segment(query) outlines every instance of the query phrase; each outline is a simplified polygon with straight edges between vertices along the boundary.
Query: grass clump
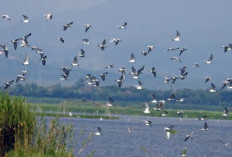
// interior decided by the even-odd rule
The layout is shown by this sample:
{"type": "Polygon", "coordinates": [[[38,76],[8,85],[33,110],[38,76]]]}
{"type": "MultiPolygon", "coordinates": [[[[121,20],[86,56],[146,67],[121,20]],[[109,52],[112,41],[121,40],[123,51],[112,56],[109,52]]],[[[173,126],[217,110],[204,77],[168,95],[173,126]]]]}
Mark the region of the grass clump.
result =
{"type": "Polygon", "coordinates": [[[67,126],[61,125],[60,124],[58,119],[52,120],[47,124],[43,117],[36,119],[35,113],[31,111],[30,105],[27,104],[24,98],[20,97],[9,96],[7,93],[1,93],[0,96],[0,156],[13,157],[73,157],[72,142],[72,127],[71,125],[67,126]]]}

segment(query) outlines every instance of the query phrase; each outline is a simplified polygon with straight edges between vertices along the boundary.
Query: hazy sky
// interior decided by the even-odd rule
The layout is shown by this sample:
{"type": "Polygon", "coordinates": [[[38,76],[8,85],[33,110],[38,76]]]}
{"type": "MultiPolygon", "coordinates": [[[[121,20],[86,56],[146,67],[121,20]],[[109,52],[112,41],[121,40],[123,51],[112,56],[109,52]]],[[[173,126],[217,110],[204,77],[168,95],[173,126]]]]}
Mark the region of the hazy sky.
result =
{"type": "MultiPolygon", "coordinates": [[[[5,19],[0,19],[0,44],[6,44],[9,48],[9,58],[7,59],[2,55],[0,59],[2,70],[0,74],[5,76],[0,81],[9,80],[21,70],[25,68],[21,64],[26,53],[30,55],[32,65],[26,68],[33,73],[31,76],[38,75],[37,79],[45,80],[49,77],[54,77],[55,81],[59,80],[61,73],[59,67],[66,65],[70,65],[74,57],[82,48],[86,50],[86,58],[79,58],[80,66],[74,72],[80,71],[89,72],[95,71],[104,72],[104,67],[109,64],[115,64],[114,73],[120,67],[126,67],[130,72],[132,64],[127,63],[132,51],[135,55],[137,62],[134,67],[139,68],[145,64],[145,75],[152,66],[156,67],[159,76],[177,76],[181,74],[179,68],[184,66],[188,67],[189,76],[188,80],[193,82],[208,75],[213,77],[215,84],[221,85],[221,82],[228,77],[232,77],[230,67],[232,60],[232,52],[224,53],[222,46],[231,43],[232,29],[232,22],[231,11],[232,1],[228,0],[219,1],[217,0],[196,0],[192,1],[180,0],[92,0],[26,0],[22,1],[10,0],[0,0],[5,5],[1,9],[1,14],[8,14],[12,17],[10,22],[5,19]],[[48,57],[46,66],[42,67],[39,60],[39,56],[28,48],[19,48],[15,51],[10,40],[27,35],[25,34],[32,33],[32,35],[29,39],[29,44],[42,48],[48,57]],[[169,60],[180,53],[177,51],[169,52],[165,50],[170,47],[186,47],[188,50],[181,57],[183,63],[169,60]],[[115,37],[123,40],[117,47],[107,41],[107,47],[105,51],[101,51],[97,46],[104,39],[108,40],[115,37]],[[142,56],[141,51],[147,50],[147,45],[153,45],[157,48],[147,56],[142,56]],[[180,30],[182,42],[175,42],[172,41],[176,34],[176,30],[180,30]],[[211,65],[205,65],[204,61],[208,59],[212,52],[215,59],[211,65]],[[32,23],[26,24],[21,22],[23,14],[27,15],[32,23]],[[72,21],[75,23],[66,31],[62,31],[62,26],[72,21]],[[87,46],[80,43],[83,38],[90,38],[91,45],[87,46]],[[128,26],[126,30],[119,30],[116,26],[123,24],[127,20],[128,26]],[[90,23],[93,27],[86,33],[84,33],[84,24],[90,23]],[[52,21],[47,21],[44,16],[45,13],[52,13],[53,17],[52,21]],[[202,66],[198,69],[193,69],[191,64],[197,62],[202,66]],[[64,45],[55,39],[59,37],[63,37],[65,41],[64,45]]],[[[81,76],[77,75],[70,80],[75,79],[81,76]]],[[[143,77],[142,80],[145,81],[147,77],[143,77]]]]}

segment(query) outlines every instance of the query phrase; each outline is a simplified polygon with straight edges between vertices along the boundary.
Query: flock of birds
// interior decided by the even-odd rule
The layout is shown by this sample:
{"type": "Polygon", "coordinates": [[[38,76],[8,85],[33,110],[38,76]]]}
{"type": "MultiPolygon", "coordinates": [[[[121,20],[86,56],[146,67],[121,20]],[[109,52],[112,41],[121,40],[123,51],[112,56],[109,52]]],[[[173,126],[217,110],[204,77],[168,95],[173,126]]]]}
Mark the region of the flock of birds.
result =
{"type": "MultiPolygon", "coordinates": [[[[122,87],[125,82],[127,74],[129,74],[131,79],[135,79],[139,83],[133,86],[138,90],[143,90],[143,84],[140,77],[145,69],[145,64],[137,70],[134,65],[137,62],[135,54],[132,52],[128,58],[128,63],[131,64],[131,71],[128,73],[126,67],[122,67],[117,70],[120,74],[119,78],[115,80],[116,83],[119,88],[122,87]]],[[[18,45],[23,48],[29,48],[37,54],[39,55],[39,59],[42,65],[45,66],[48,58],[42,49],[36,46],[32,46],[29,44],[29,40],[33,33],[29,33],[24,36],[17,38],[11,40],[14,50],[18,50],[18,45]]],[[[179,102],[184,102],[185,98],[180,98],[176,97],[175,93],[172,93],[170,97],[165,100],[158,100],[154,93],[153,98],[150,102],[156,106],[152,109],[155,111],[164,111],[161,115],[163,117],[167,116],[168,112],[164,110],[166,101],[179,102]]],[[[110,64],[105,66],[105,72],[99,74],[99,77],[92,74],[87,74],[84,76],[87,84],[96,87],[100,86],[100,82],[106,80],[109,70],[114,68],[114,64],[110,64]]],[[[77,55],[73,57],[73,62],[68,66],[64,66],[60,67],[61,73],[62,71],[60,80],[68,80],[71,71],[72,71],[71,67],[75,67],[79,66],[78,60],[86,56],[86,52],[83,48],[77,55]]],[[[180,74],[177,76],[168,77],[163,75],[164,80],[163,82],[170,85],[171,88],[177,80],[183,80],[187,78],[188,74],[187,67],[183,66],[180,70],[180,74]]],[[[4,89],[8,89],[14,82],[25,81],[27,76],[28,70],[23,70],[17,75],[15,80],[13,79],[5,83],[4,89]]],[[[172,47],[167,49],[167,51],[178,51],[180,55],[169,58],[174,61],[182,62],[181,57],[188,49],[184,47],[172,47]]],[[[108,41],[104,38],[103,41],[96,45],[103,52],[107,47],[108,42],[113,43],[116,47],[122,40],[118,38],[113,38],[108,41]]],[[[232,78],[227,78],[223,83],[219,90],[223,90],[227,86],[228,90],[232,88],[232,78]]],[[[174,126],[164,127],[165,134],[168,141],[171,134],[175,133],[174,126]]],[[[147,56],[155,50],[155,45],[148,45],[146,50],[142,51],[140,55],[147,56]]],[[[9,50],[7,45],[0,45],[1,49],[0,54],[4,54],[6,58],[8,58],[9,50]]],[[[177,29],[176,34],[172,39],[173,42],[179,42],[183,40],[180,33],[177,29]]],[[[28,53],[22,61],[22,65],[26,66],[30,65],[30,58],[28,53]]],[[[158,73],[156,68],[153,66],[149,69],[146,70],[156,78],[158,73]]],[[[62,26],[63,31],[66,31],[71,28],[74,23],[73,21],[70,22],[62,26]]],[[[26,15],[22,15],[22,20],[21,22],[26,24],[31,23],[30,18],[26,15]]],[[[125,22],[122,25],[116,26],[119,30],[126,30],[129,23],[125,22]]],[[[87,33],[91,30],[92,24],[85,24],[83,32],[87,33]]],[[[213,93],[217,91],[215,84],[211,82],[210,87],[208,91],[213,93]]],[[[232,51],[232,44],[227,44],[229,45],[222,46],[225,52],[232,51]]],[[[203,62],[208,65],[212,64],[213,60],[213,54],[210,54],[209,59],[203,62]]],[[[149,104],[145,101],[145,108],[144,113],[149,115],[150,111],[149,104]]],[[[45,20],[52,20],[54,16],[50,13],[44,14],[45,20]]],[[[109,107],[114,106],[114,100],[110,97],[106,105],[109,107]]],[[[10,15],[5,14],[1,17],[8,22],[12,21],[10,15]]],[[[225,106],[222,116],[227,117],[229,113],[229,109],[225,106]]],[[[193,132],[186,135],[184,141],[186,141],[193,138],[193,132]]],[[[86,45],[90,45],[90,39],[82,39],[82,44],[86,45]]],[[[95,135],[102,135],[102,129],[98,126],[95,135]]],[[[181,120],[184,116],[184,111],[178,111],[177,113],[181,120]]],[[[206,121],[202,130],[205,131],[209,131],[209,127],[206,121]]],[[[152,126],[152,122],[148,120],[144,120],[145,126],[152,126]]],[[[204,82],[207,83],[211,81],[211,76],[206,76],[204,82]]],[[[61,43],[65,43],[64,37],[60,37],[56,39],[61,43]]],[[[199,68],[201,65],[198,63],[194,63],[192,68],[199,68]]],[[[229,146],[229,143],[219,140],[219,142],[223,143],[225,146],[229,146]]],[[[182,156],[186,156],[187,148],[186,148],[181,152],[185,152],[182,156]]],[[[206,120],[206,117],[200,117],[199,120],[206,120]]],[[[131,129],[127,129],[130,130],[131,133],[131,129]]]]}

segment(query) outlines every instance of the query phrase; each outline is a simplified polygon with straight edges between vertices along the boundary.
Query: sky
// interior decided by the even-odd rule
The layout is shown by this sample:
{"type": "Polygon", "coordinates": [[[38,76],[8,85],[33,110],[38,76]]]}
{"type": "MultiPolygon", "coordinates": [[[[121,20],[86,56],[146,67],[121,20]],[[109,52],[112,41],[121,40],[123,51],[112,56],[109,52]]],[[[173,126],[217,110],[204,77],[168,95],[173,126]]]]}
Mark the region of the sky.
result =
{"type": "MultiPolygon", "coordinates": [[[[231,9],[232,1],[226,0],[221,1],[215,0],[196,0],[192,1],[180,0],[104,0],[32,0],[17,1],[13,0],[1,0],[1,4],[6,4],[1,9],[1,15],[9,14],[12,20],[0,19],[0,44],[9,46],[9,57],[7,60],[2,54],[0,57],[1,74],[0,84],[15,78],[21,71],[25,69],[29,71],[27,82],[34,82],[44,85],[59,83],[66,85],[72,84],[79,78],[88,73],[98,74],[106,71],[105,66],[109,64],[114,64],[115,68],[109,71],[109,78],[102,85],[115,84],[115,80],[121,76],[117,71],[121,67],[126,67],[127,72],[131,71],[131,65],[137,69],[145,65],[145,69],[141,79],[146,87],[154,89],[161,89],[168,86],[163,84],[163,76],[177,76],[181,74],[179,68],[186,66],[189,74],[188,78],[183,81],[178,80],[176,87],[183,88],[208,88],[209,84],[204,84],[204,77],[208,76],[212,76],[212,81],[217,87],[221,86],[221,82],[227,78],[232,77],[230,67],[232,59],[232,52],[224,53],[222,46],[231,43],[232,27],[231,9]],[[33,52],[30,48],[19,48],[15,51],[10,40],[24,36],[29,33],[33,33],[29,40],[29,44],[41,48],[48,57],[46,66],[42,66],[38,55],[33,52]],[[72,70],[69,80],[61,82],[60,79],[62,72],[59,68],[63,66],[70,66],[75,55],[79,52],[82,47],[86,52],[86,58],[77,58],[80,65],[72,70]],[[167,52],[168,47],[186,47],[188,50],[181,55],[182,63],[170,60],[171,57],[178,56],[179,52],[175,51],[167,52]],[[141,51],[147,50],[147,45],[154,45],[155,49],[147,56],[142,56],[141,51]],[[21,64],[24,58],[28,52],[32,64],[26,67],[21,64]],[[102,52],[97,45],[105,39],[107,40],[107,48],[102,52]],[[148,71],[153,65],[157,70],[158,78],[155,79],[148,71]],[[123,41],[116,46],[108,42],[112,38],[119,38],[123,41]],[[207,65],[203,62],[209,59],[211,52],[215,56],[212,65],[207,65]],[[181,35],[181,42],[175,42],[172,41],[176,34],[177,29],[181,35]],[[133,51],[137,60],[136,64],[129,63],[130,55],[133,51]],[[72,21],[75,23],[66,31],[62,31],[62,26],[72,21]],[[23,14],[28,16],[31,22],[27,24],[20,22],[23,18],[23,14]],[[119,30],[116,26],[122,25],[125,21],[129,24],[125,30],[119,30]],[[44,13],[53,13],[53,19],[49,21],[45,19],[44,13]],[[89,38],[91,43],[87,46],[80,43],[83,38],[89,38]],[[87,33],[84,32],[84,23],[93,25],[87,33]],[[202,66],[197,69],[192,68],[192,64],[197,62],[202,66]],[[63,37],[65,41],[64,45],[57,40],[58,37],[63,37]]],[[[137,84],[136,80],[131,81],[128,74],[128,85],[137,84]]]]}

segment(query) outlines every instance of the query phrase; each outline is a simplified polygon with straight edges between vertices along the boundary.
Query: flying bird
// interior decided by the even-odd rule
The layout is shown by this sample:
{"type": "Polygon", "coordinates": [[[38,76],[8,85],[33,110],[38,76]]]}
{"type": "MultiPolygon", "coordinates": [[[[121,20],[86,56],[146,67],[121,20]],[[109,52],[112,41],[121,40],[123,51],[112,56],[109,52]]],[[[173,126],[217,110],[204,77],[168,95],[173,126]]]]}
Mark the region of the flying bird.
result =
{"type": "Polygon", "coordinates": [[[152,126],[152,122],[148,120],[144,120],[145,125],[148,126],[152,126]]]}
{"type": "Polygon", "coordinates": [[[24,19],[22,20],[24,21],[20,21],[24,23],[29,23],[30,22],[28,16],[24,15],[22,15],[24,19]]]}
{"type": "Polygon", "coordinates": [[[106,48],[106,39],[104,39],[101,44],[98,44],[98,45],[102,51],[103,50],[106,48]]]}
{"type": "Polygon", "coordinates": [[[46,61],[47,57],[48,56],[44,55],[44,53],[41,53],[41,59],[40,60],[42,61],[42,65],[46,66],[44,65],[46,65],[46,61]]]}
{"type": "Polygon", "coordinates": [[[124,24],[120,26],[116,26],[120,29],[126,29],[127,23],[128,22],[124,22],[124,24]]]}
{"type": "Polygon", "coordinates": [[[89,45],[90,44],[89,39],[82,39],[82,43],[85,45],[89,45]]]}
{"type": "Polygon", "coordinates": [[[85,33],[86,32],[90,29],[91,25],[92,24],[86,24],[84,25],[85,29],[85,33]]]}
{"type": "Polygon", "coordinates": [[[206,121],[204,124],[204,128],[200,129],[203,131],[209,131],[208,125],[206,121]]]}
{"type": "Polygon", "coordinates": [[[102,80],[105,81],[105,77],[107,76],[108,72],[103,72],[105,73],[98,74],[100,75],[102,80]]]}
{"type": "Polygon", "coordinates": [[[138,81],[139,84],[138,85],[134,85],[134,87],[138,90],[139,90],[143,89],[143,85],[141,81],[138,81]]]}
{"type": "Polygon", "coordinates": [[[95,133],[95,135],[99,136],[102,135],[101,131],[102,133],[102,129],[99,127],[97,127],[97,129],[95,133]]]}
{"type": "Polygon", "coordinates": [[[71,23],[65,24],[63,27],[64,32],[65,31],[69,28],[70,28],[73,23],[74,22],[69,22],[71,23]]]}
{"type": "Polygon", "coordinates": [[[8,58],[9,49],[8,48],[6,45],[0,45],[0,47],[1,47],[3,52],[4,52],[6,58],[8,58]]]}
{"type": "Polygon", "coordinates": [[[227,51],[231,51],[232,49],[232,44],[229,44],[225,46],[222,46],[224,49],[225,54],[227,51]]]}
{"type": "Polygon", "coordinates": [[[15,51],[17,49],[17,45],[18,45],[19,38],[17,39],[11,40],[11,41],[13,44],[15,51]]]}
{"type": "Polygon", "coordinates": [[[189,139],[193,139],[193,132],[190,133],[192,134],[187,134],[184,140],[185,141],[187,141],[189,139]]]}
{"type": "Polygon", "coordinates": [[[10,15],[6,14],[5,14],[1,16],[3,17],[1,18],[4,18],[8,20],[9,22],[11,19],[10,15]]]}
{"type": "Polygon", "coordinates": [[[82,48],[80,53],[78,53],[79,58],[80,57],[85,57],[85,52],[82,48]]]}
{"type": "Polygon", "coordinates": [[[211,64],[213,60],[213,54],[211,53],[209,60],[205,61],[206,64],[211,64]]]}
{"type": "Polygon", "coordinates": [[[8,88],[13,84],[14,80],[12,80],[10,81],[5,83],[5,85],[4,89],[7,89],[8,88]]]}
{"type": "Polygon", "coordinates": [[[150,113],[148,104],[149,103],[145,102],[145,108],[144,113],[146,114],[150,113]]]}
{"type": "Polygon", "coordinates": [[[25,65],[29,65],[30,64],[29,61],[29,57],[27,53],[25,57],[25,58],[22,64],[25,65]]]}
{"type": "Polygon", "coordinates": [[[154,66],[149,70],[148,71],[152,73],[155,78],[156,76],[156,74],[157,72],[154,66]]]}
{"type": "Polygon", "coordinates": [[[76,55],[73,60],[73,64],[72,62],[71,66],[78,66],[79,65],[78,62],[76,55]]]}
{"type": "Polygon", "coordinates": [[[170,58],[172,59],[170,60],[176,60],[180,62],[182,62],[181,59],[181,58],[175,56],[170,58]]]}
{"type": "Polygon", "coordinates": [[[150,53],[154,48],[155,50],[155,46],[151,45],[148,45],[150,46],[146,46],[148,47],[148,51],[146,52],[150,53]]]}
{"type": "Polygon", "coordinates": [[[119,42],[121,42],[121,39],[117,38],[112,38],[114,39],[109,40],[109,42],[114,43],[116,45],[118,45],[119,42]]]}
{"type": "Polygon", "coordinates": [[[48,13],[44,14],[44,15],[47,20],[52,20],[53,16],[51,13],[48,13]]]}
{"type": "Polygon", "coordinates": [[[60,37],[56,39],[60,41],[60,42],[64,43],[64,39],[61,37],[60,37]]]}
{"type": "Polygon", "coordinates": [[[111,107],[113,106],[113,103],[114,101],[110,96],[108,102],[107,100],[106,106],[111,107]]]}
{"type": "Polygon", "coordinates": [[[216,87],[212,82],[211,84],[211,89],[210,87],[209,92],[213,93],[217,91],[215,89],[216,87]]]}
{"type": "Polygon", "coordinates": [[[131,63],[135,63],[136,61],[135,62],[135,57],[133,53],[131,53],[131,57],[129,61],[131,63]]]}
{"type": "Polygon", "coordinates": [[[176,41],[180,41],[181,39],[180,38],[180,34],[178,30],[176,32],[176,37],[171,40],[176,41]]]}
{"type": "Polygon", "coordinates": [[[205,78],[205,83],[209,82],[211,79],[212,78],[208,76],[206,77],[205,78]]]}

